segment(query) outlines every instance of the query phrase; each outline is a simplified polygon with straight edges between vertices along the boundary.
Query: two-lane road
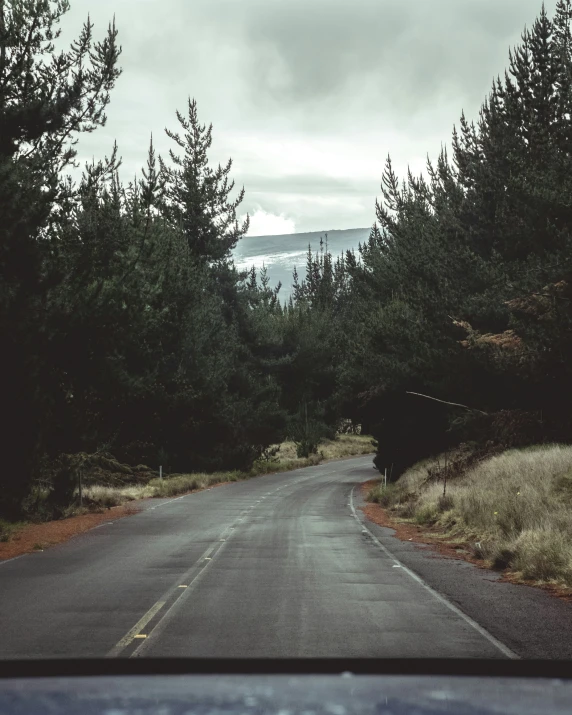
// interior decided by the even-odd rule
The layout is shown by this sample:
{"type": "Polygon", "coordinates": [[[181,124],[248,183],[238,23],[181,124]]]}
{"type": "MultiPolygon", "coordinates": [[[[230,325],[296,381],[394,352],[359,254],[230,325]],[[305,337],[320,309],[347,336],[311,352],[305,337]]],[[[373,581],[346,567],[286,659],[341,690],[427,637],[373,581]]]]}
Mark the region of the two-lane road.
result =
{"type": "Polygon", "coordinates": [[[103,525],[58,547],[0,564],[0,658],[116,656],[370,657],[512,657],[510,650],[394,558],[362,521],[355,486],[374,476],[369,456],[262,477],[156,503],[134,516],[103,525]]]}

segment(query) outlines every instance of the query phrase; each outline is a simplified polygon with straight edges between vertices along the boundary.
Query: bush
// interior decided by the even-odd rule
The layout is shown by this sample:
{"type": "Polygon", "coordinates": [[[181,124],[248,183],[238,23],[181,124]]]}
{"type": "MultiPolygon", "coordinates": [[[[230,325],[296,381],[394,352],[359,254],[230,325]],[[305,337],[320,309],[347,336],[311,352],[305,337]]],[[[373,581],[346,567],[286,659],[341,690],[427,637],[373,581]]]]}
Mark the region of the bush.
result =
{"type": "Polygon", "coordinates": [[[21,525],[20,523],[15,523],[0,519],[0,542],[9,542],[12,538],[15,533],[21,525]]]}
{"type": "Polygon", "coordinates": [[[389,485],[386,487],[380,483],[369,491],[366,499],[371,502],[377,503],[384,507],[390,506],[393,502],[395,491],[394,485],[389,485]]]}
{"type": "Polygon", "coordinates": [[[78,483],[79,468],[81,468],[82,456],[76,455],[62,454],[56,462],[56,469],[54,474],[52,490],[49,496],[49,501],[53,506],[56,511],[61,507],[67,506],[72,502],[78,483]]]}
{"type": "Polygon", "coordinates": [[[124,495],[118,489],[102,486],[94,486],[85,490],[84,496],[85,498],[85,504],[90,506],[108,508],[118,506],[131,499],[128,495],[124,495]]]}
{"type": "Polygon", "coordinates": [[[312,454],[317,454],[318,440],[304,439],[301,441],[296,443],[296,453],[299,458],[308,458],[312,454]]]}
{"type": "Polygon", "coordinates": [[[521,573],[524,578],[545,581],[561,580],[572,584],[572,545],[570,535],[549,527],[537,530],[524,530],[515,541],[513,554],[509,565],[516,571],[521,573]]]}
{"type": "Polygon", "coordinates": [[[442,495],[438,501],[438,508],[439,512],[443,513],[448,511],[452,509],[454,505],[454,501],[452,495],[442,495]]]}
{"type": "Polygon", "coordinates": [[[258,461],[267,463],[269,462],[276,463],[280,461],[280,457],[279,454],[281,447],[280,445],[273,445],[261,450],[261,454],[258,461]]]}
{"type": "Polygon", "coordinates": [[[439,520],[439,510],[436,504],[430,503],[425,503],[415,510],[414,518],[417,523],[423,525],[433,525],[439,520]]]}

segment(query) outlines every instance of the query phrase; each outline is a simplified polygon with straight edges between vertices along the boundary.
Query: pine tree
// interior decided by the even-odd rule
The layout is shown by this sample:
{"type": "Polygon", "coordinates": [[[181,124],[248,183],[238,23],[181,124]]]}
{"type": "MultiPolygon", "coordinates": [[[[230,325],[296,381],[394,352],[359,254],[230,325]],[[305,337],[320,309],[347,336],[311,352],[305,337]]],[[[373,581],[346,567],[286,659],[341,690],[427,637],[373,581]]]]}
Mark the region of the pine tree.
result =
{"type": "Polygon", "coordinates": [[[234,181],[229,182],[229,174],[232,167],[232,158],[223,168],[220,164],[215,171],[209,166],[207,153],[212,143],[212,124],[208,127],[199,123],[196,100],[188,99],[188,113],[186,119],[178,110],[176,115],[184,135],[166,129],[167,134],[184,153],[180,156],[170,149],[170,157],[174,166],[168,168],[161,159],[161,167],[166,179],[166,207],[168,218],[182,229],[192,254],[197,260],[212,263],[228,259],[239,239],[247,233],[249,225],[249,217],[240,226],[235,213],[244,196],[244,187],[233,202],[228,198],[234,187],[234,181]]]}
{"type": "Polygon", "coordinates": [[[0,507],[6,511],[17,511],[26,492],[44,441],[47,396],[56,389],[54,365],[46,364],[45,357],[50,352],[45,322],[49,290],[68,273],[55,265],[62,252],[59,240],[65,208],[70,201],[71,182],[60,179],[60,172],[74,162],[77,134],[106,124],[105,108],[120,70],[116,66],[121,49],[116,44],[117,32],[113,24],[102,42],[94,43],[89,18],[78,39],[67,52],[55,53],[53,41],[59,37],[58,23],[70,6],[66,0],[31,2],[4,0],[0,4],[0,329],[5,359],[0,384],[0,394],[5,413],[11,416],[3,434],[5,442],[3,475],[0,479],[0,507]]]}
{"type": "Polygon", "coordinates": [[[555,123],[555,132],[559,148],[567,158],[572,155],[572,127],[571,123],[572,113],[572,34],[571,30],[572,20],[572,0],[558,0],[553,23],[553,61],[557,67],[555,83],[555,89],[558,102],[555,123]]]}

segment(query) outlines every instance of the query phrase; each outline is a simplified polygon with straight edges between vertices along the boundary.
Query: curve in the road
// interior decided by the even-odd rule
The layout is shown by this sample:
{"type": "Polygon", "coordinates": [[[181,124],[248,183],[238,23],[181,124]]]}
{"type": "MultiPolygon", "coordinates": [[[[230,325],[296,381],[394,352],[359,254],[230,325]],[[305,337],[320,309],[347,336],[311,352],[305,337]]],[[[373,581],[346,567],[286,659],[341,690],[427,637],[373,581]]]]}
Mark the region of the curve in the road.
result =
{"type": "Polygon", "coordinates": [[[371,457],[361,457],[235,483],[155,504],[135,516],[104,525],[52,549],[5,563],[0,572],[0,658],[112,656],[116,657],[175,656],[194,657],[481,657],[497,658],[558,656],[571,650],[565,629],[572,624],[569,604],[550,605],[548,595],[493,582],[469,564],[433,558],[391,537],[391,530],[366,523],[352,490],[371,476],[371,457]],[[524,613],[533,614],[543,596],[542,606],[561,638],[555,638],[547,625],[524,629],[517,619],[524,613]]]}

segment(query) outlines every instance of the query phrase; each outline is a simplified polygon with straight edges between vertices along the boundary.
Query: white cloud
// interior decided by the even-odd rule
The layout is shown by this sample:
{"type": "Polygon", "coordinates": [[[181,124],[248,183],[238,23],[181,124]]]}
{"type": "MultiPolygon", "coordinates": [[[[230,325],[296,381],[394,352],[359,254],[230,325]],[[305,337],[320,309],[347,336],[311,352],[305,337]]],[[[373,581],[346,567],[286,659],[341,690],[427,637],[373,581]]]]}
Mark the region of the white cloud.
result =
{"type": "Polygon", "coordinates": [[[250,226],[247,236],[260,236],[279,235],[295,233],[296,227],[294,220],[288,218],[283,214],[278,215],[267,212],[259,206],[250,217],[250,226]]]}

